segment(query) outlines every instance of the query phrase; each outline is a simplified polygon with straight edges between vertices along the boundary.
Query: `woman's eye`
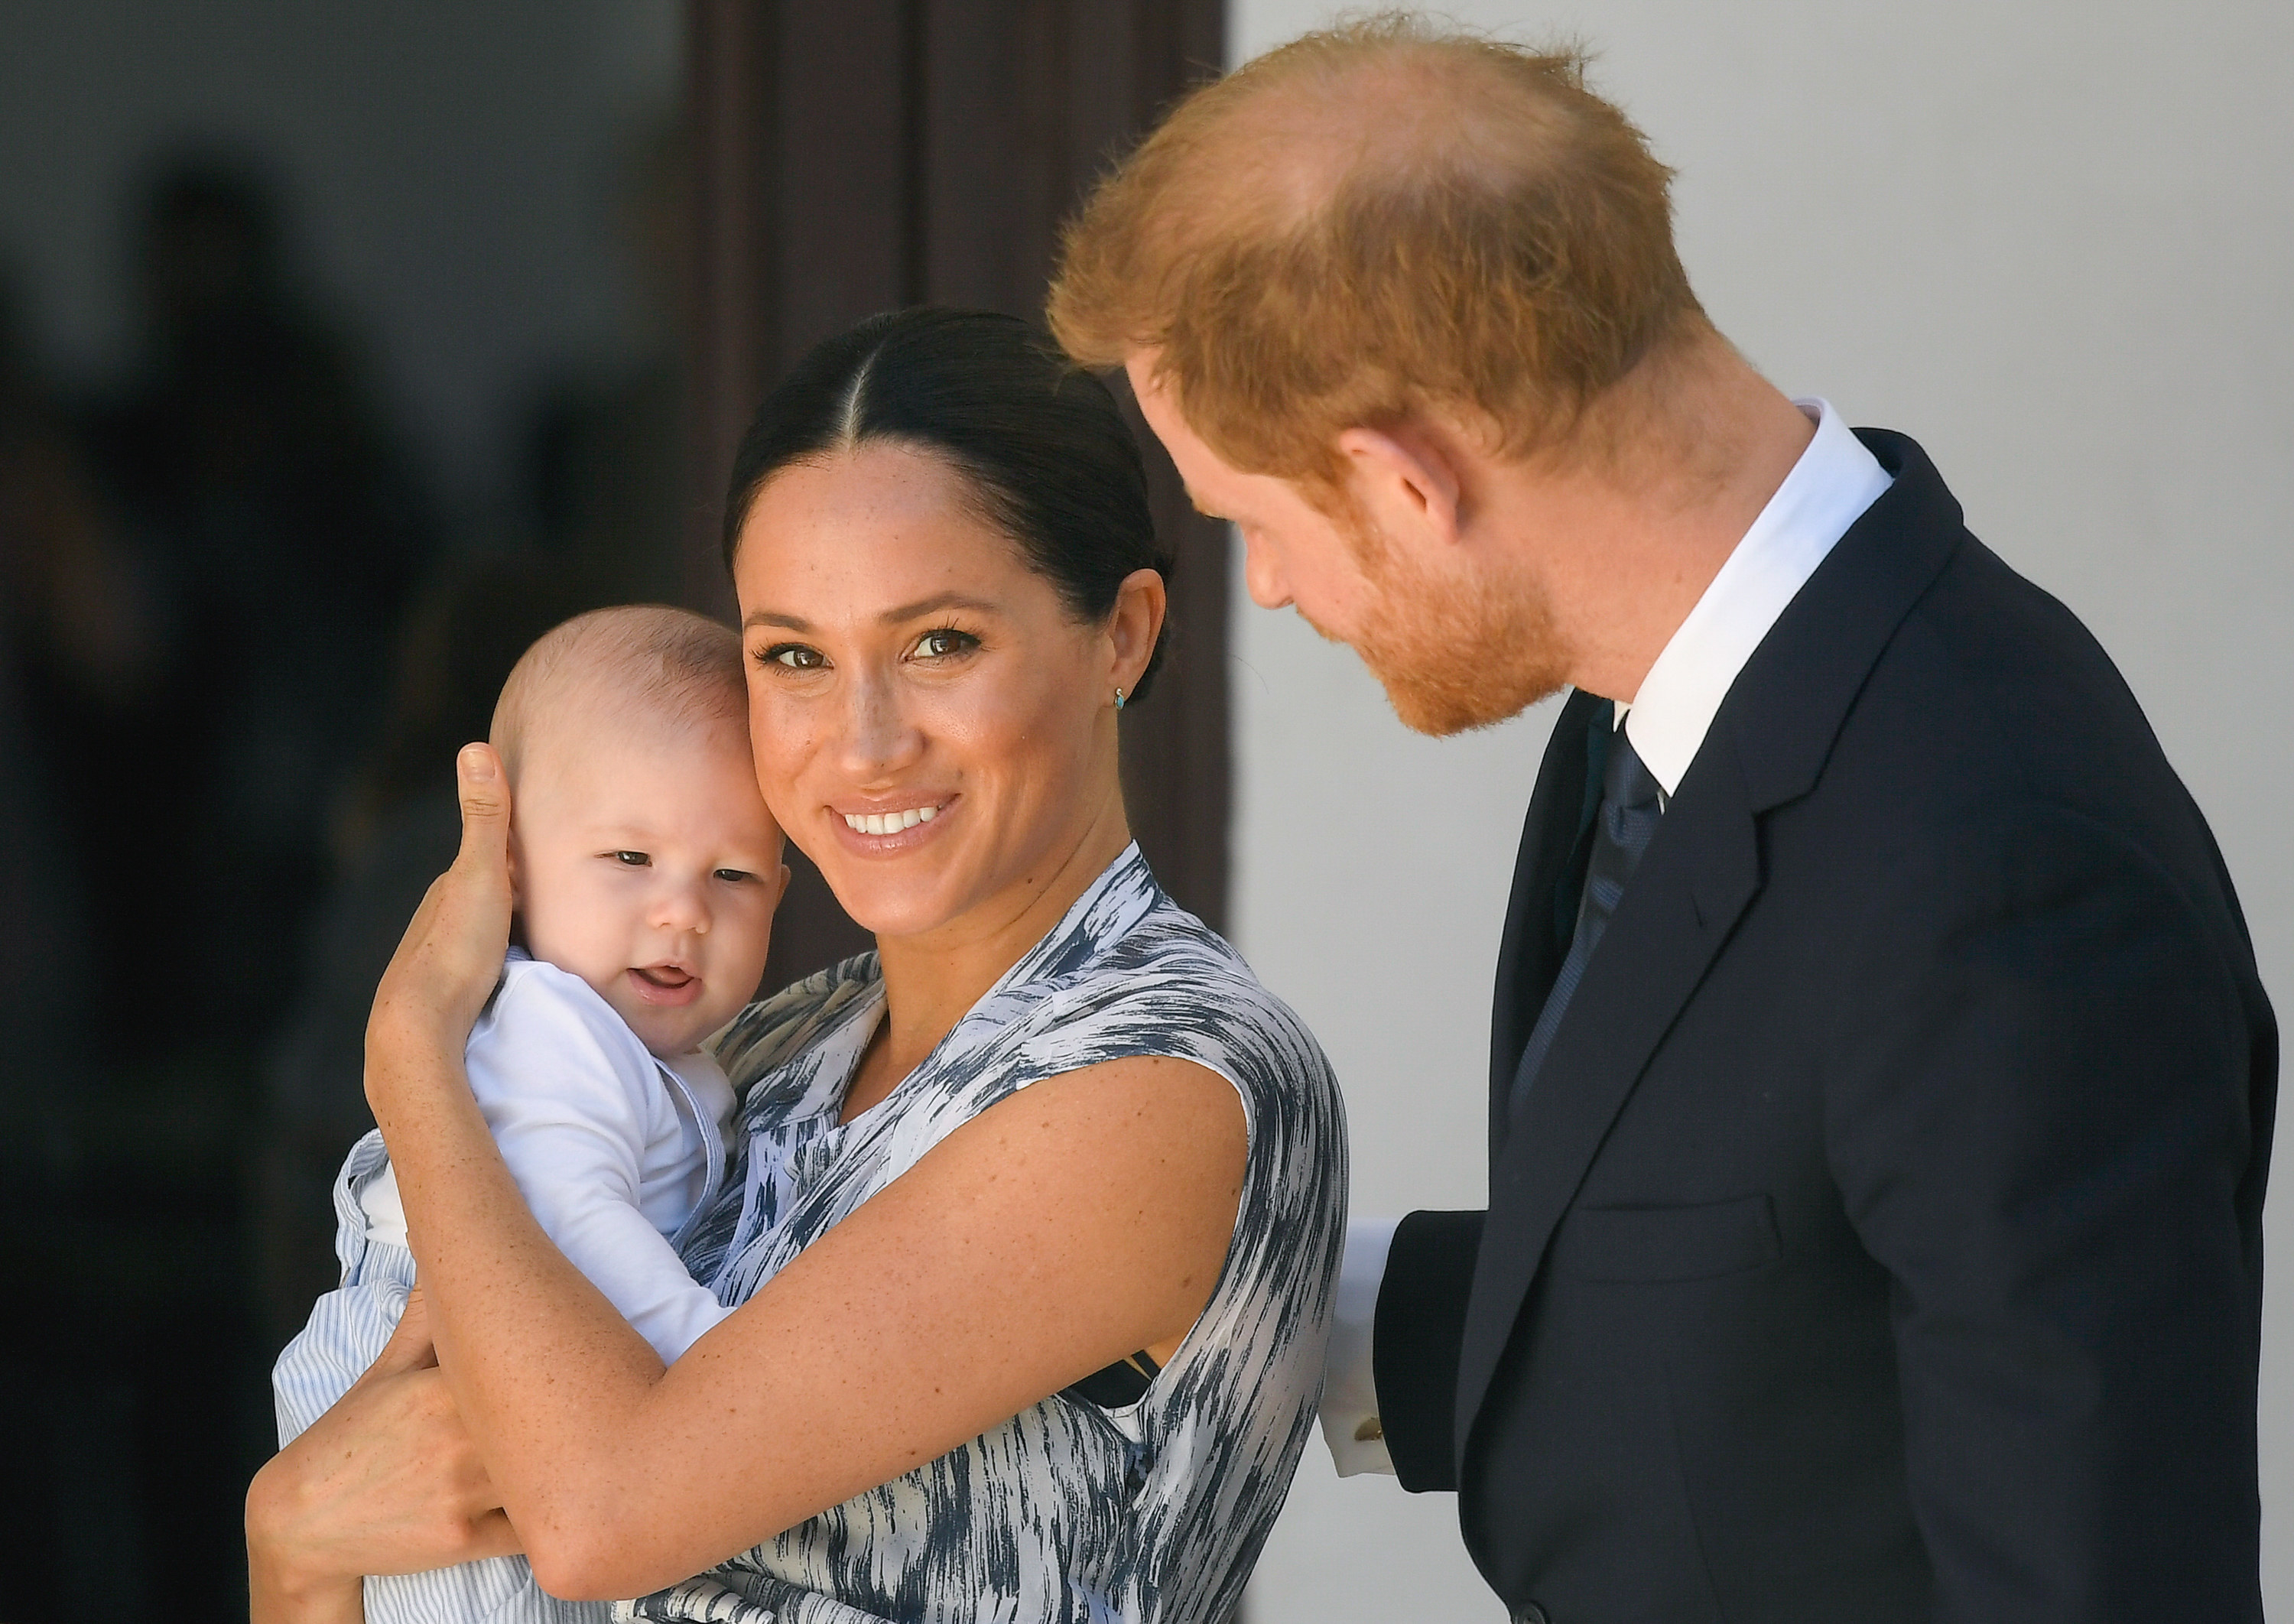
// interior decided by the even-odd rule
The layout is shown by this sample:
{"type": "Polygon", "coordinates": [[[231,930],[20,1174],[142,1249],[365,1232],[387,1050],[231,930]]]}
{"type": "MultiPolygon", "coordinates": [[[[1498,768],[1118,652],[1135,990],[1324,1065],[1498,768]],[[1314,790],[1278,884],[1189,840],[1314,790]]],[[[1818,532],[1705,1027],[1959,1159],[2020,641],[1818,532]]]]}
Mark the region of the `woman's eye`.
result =
{"type": "Polygon", "coordinates": [[[978,646],[979,638],[974,635],[951,628],[940,628],[927,632],[921,637],[912,651],[912,656],[921,658],[943,658],[964,653],[978,646]]]}
{"type": "Polygon", "coordinates": [[[815,670],[824,666],[826,662],[820,652],[807,646],[793,644],[781,644],[768,647],[759,657],[761,662],[778,665],[791,670],[815,670]]]}
{"type": "Polygon", "coordinates": [[[616,861],[626,866],[638,867],[648,866],[650,862],[649,855],[642,851],[628,850],[618,850],[611,854],[616,861]]]}

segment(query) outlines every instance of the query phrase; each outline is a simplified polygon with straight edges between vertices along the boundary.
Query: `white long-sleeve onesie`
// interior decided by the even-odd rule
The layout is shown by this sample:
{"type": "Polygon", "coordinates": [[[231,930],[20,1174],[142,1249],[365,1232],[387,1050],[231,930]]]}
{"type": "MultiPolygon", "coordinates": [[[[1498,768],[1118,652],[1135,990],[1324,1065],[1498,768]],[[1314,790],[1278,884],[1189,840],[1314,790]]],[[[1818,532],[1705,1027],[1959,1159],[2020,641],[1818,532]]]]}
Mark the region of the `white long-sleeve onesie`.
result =
{"type": "MultiPolygon", "coordinates": [[[[730,1312],[685,1271],[673,1243],[721,1174],[733,1092],[713,1058],[701,1051],[665,1060],[652,1055],[598,994],[574,975],[513,951],[500,987],[470,1036],[466,1057],[471,1087],[512,1174],[542,1229],[668,1363],[730,1312]]],[[[281,1445],[321,1416],[373,1361],[401,1318],[415,1274],[397,1189],[378,1133],[354,1146],[335,1187],[343,1285],[318,1300],[307,1326],[281,1355],[273,1374],[281,1445]]],[[[369,1578],[365,1589],[369,1624],[598,1624],[608,1615],[606,1604],[565,1604],[540,1591],[523,1559],[504,1558],[411,1575],[369,1578]]]]}

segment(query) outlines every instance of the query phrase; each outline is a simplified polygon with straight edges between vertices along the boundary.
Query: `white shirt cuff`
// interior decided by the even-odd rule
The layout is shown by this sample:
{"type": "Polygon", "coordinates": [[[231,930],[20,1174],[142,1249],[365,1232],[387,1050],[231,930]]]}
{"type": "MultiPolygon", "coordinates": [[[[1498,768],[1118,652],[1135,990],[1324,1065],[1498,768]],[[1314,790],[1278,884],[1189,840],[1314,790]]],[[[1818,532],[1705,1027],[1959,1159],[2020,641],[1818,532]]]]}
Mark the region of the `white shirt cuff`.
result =
{"type": "Polygon", "coordinates": [[[1366,1473],[1395,1474],[1380,1424],[1374,1374],[1373,1352],[1376,1305],[1397,1219],[1363,1217],[1348,1223],[1326,1358],[1324,1385],[1320,1414],[1323,1434],[1339,1477],[1366,1473]]]}

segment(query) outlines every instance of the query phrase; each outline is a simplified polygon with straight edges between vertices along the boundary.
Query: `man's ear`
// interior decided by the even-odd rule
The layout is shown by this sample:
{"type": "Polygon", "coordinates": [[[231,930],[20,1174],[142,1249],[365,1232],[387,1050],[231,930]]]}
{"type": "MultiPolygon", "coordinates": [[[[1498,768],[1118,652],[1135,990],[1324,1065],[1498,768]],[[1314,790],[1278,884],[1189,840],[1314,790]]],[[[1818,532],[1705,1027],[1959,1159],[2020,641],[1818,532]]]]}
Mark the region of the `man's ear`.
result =
{"type": "Polygon", "coordinates": [[[1456,541],[1464,526],[1466,503],[1463,460],[1450,437],[1430,427],[1403,424],[1385,431],[1356,426],[1341,432],[1337,443],[1347,461],[1351,491],[1358,505],[1382,533],[1397,536],[1416,533],[1438,544],[1456,541]]]}

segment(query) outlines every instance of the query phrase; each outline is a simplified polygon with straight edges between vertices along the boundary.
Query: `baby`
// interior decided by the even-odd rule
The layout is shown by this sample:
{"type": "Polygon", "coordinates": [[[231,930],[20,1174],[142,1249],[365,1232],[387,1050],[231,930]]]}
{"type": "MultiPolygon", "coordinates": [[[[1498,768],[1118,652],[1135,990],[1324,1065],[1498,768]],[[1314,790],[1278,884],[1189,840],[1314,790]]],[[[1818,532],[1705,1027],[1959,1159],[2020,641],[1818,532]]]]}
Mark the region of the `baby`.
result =
{"type": "MultiPolygon", "coordinates": [[[[753,997],[765,966],[772,914],[785,883],[780,834],[758,794],[745,730],[745,696],[738,637],[728,628],[679,609],[627,606],[582,615],[542,637],[515,667],[499,699],[491,733],[512,793],[511,870],[518,925],[499,987],[468,1042],[468,1077],[508,1165],[542,1229],[668,1362],[729,1313],[686,1272],[674,1245],[723,1170],[732,1090],[702,1043],[753,997]]],[[[370,1133],[352,1150],[335,1189],[343,1286],[321,1298],[273,1373],[281,1445],[321,1416],[374,1360],[402,1315],[416,1275],[397,1187],[378,1133],[370,1133]]],[[[606,1605],[562,1603],[540,1592],[522,1558],[366,1580],[370,1624],[605,1620],[606,1605]]]]}

